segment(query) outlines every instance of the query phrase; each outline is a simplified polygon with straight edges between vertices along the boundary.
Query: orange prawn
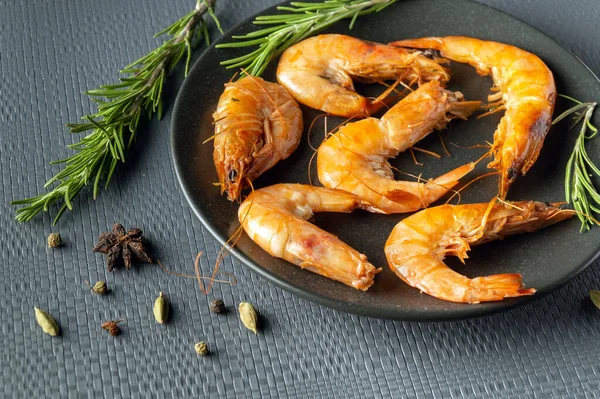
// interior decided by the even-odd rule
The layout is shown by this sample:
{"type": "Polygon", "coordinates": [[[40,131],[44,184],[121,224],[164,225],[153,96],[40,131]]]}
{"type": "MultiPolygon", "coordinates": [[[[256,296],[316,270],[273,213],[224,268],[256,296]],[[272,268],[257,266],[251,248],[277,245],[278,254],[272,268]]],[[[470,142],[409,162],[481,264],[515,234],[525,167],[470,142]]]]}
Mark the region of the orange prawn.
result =
{"type": "Polygon", "coordinates": [[[247,77],[227,83],[224,91],[219,100],[217,108],[213,115],[215,127],[213,158],[221,188],[221,193],[226,192],[230,201],[237,200],[248,181],[252,181],[271,168],[278,162],[292,154],[299,144],[303,130],[302,114],[299,106],[286,90],[278,84],[265,81],[258,77],[247,77]]]}
{"type": "Polygon", "coordinates": [[[524,176],[538,158],[542,145],[551,125],[556,98],[556,89],[553,74],[543,61],[536,55],[511,45],[468,37],[450,36],[409,39],[394,42],[390,45],[415,48],[439,50],[442,56],[454,61],[471,64],[482,75],[492,75],[495,87],[491,90],[498,91],[487,98],[491,107],[496,107],[492,112],[506,110],[495,133],[491,153],[495,159],[488,164],[489,168],[497,169],[500,173],[499,188],[499,197],[505,198],[510,186],[520,174],[524,176]]]}
{"type": "Polygon", "coordinates": [[[375,208],[352,194],[344,191],[298,184],[278,184],[253,191],[242,203],[238,211],[239,221],[250,238],[272,256],[283,259],[305,269],[361,290],[366,291],[373,283],[373,278],[380,270],[367,261],[366,256],[355,250],[335,236],[308,222],[314,212],[351,212],[357,208],[377,212],[375,208]]]}
{"type": "Polygon", "coordinates": [[[575,211],[560,209],[557,205],[531,201],[522,201],[509,203],[493,201],[489,204],[443,205],[423,210],[399,222],[394,228],[385,245],[385,252],[390,268],[407,284],[437,298],[454,302],[476,303],[488,301],[498,301],[508,297],[515,297],[534,294],[536,290],[532,288],[522,289],[522,278],[520,274],[500,274],[470,279],[450,269],[443,261],[446,256],[456,256],[464,263],[471,246],[485,243],[511,235],[523,232],[532,232],[574,216],[575,211]]]}
{"type": "Polygon", "coordinates": [[[420,51],[403,49],[391,46],[370,42],[339,34],[325,34],[306,39],[290,47],[282,54],[277,70],[277,79],[292,95],[299,102],[310,107],[335,115],[347,117],[368,116],[380,109],[384,104],[382,98],[389,94],[390,89],[376,99],[370,100],[357,93],[354,88],[353,80],[369,83],[391,80],[400,80],[409,84],[433,80],[448,81],[448,71],[440,64],[446,61],[439,59],[433,60],[425,56],[420,51]]]}
{"type": "Polygon", "coordinates": [[[480,106],[480,101],[464,101],[461,92],[451,92],[444,89],[437,80],[422,85],[390,109],[381,119],[369,118],[346,124],[322,143],[318,150],[317,165],[319,179],[324,186],[349,191],[387,213],[397,213],[410,212],[426,207],[447,193],[460,179],[474,168],[474,163],[469,163],[428,182],[412,182],[395,180],[388,158],[397,156],[436,129],[441,130],[453,118],[465,118],[480,106]]]}

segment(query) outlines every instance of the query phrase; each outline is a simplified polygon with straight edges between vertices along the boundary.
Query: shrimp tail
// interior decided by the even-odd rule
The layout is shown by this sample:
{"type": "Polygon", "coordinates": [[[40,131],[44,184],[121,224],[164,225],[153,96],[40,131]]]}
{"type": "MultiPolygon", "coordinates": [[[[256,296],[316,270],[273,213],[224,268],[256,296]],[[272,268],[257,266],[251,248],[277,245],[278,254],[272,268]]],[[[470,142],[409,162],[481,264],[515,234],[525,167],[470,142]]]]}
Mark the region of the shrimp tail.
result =
{"type": "Polygon", "coordinates": [[[480,109],[481,105],[481,101],[457,101],[450,104],[448,109],[448,113],[451,114],[452,118],[457,118],[465,120],[474,112],[480,109]]]}
{"type": "Polygon", "coordinates": [[[475,278],[471,280],[469,288],[465,294],[465,302],[476,303],[490,301],[497,301],[505,298],[532,295],[537,291],[534,288],[522,289],[522,276],[519,274],[498,274],[489,276],[475,278]]]}
{"type": "Polygon", "coordinates": [[[443,46],[443,42],[440,38],[432,37],[426,37],[428,38],[423,38],[407,39],[396,41],[389,43],[389,45],[399,47],[405,47],[423,49],[428,49],[441,50],[443,46]]]}

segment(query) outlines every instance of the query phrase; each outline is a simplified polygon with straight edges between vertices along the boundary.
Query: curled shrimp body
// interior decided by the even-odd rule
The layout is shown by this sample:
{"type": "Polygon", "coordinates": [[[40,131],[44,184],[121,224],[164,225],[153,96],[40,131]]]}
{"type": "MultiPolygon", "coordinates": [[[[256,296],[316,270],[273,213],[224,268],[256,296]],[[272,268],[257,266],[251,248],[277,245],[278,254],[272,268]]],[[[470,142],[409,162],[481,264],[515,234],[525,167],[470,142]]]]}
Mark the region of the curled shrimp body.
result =
{"type": "Polygon", "coordinates": [[[388,158],[393,157],[412,146],[435,129],[441,129],[453,118],[465,118],[480,106],[480,101],[463,102],[462,93],[446,91],[438,81],[432,81],[423,85],[391,108],[381,119],[369,118],[346,124],[321,144],[318,150],[317,162],[319,179],[324,186],[344,190],[352,193],[387,213],[397,213],[410,212],[426,207],[444,195],[457,184],[459,179],[474,168],[474,163],[464,165],[429,182],[412,182],[395,180],[388,158]]]}
{"type": "Polygon", "coordinates": [[[479,74],[492,76],[497,93],[489,96],[490,106],[498,107],[493,111],[507,110],[494,135],[492,150],[495,159],[487,166],[500,171],[499,192],[501,199],[505,197],[510,186],[519,174],[525,175],[537,159],[546,135],[550,128],[556,97],[556,88],[552,73],[542,60],[535,55],[511,45],[465,37],[433,37],[396,41],[392,45],[418,48],[429,48],[439,50],[444,57],[459,62],[467,63],[475,67],[479,74]]]}
{"type": "Polygon", "coordinates": [[[488,204],[444,205],[423,210],[403,220],[395,226],[385,245],[385,253],[391,269],[404,281],[411,286],[440,299],[455,302],[477,303],[487,301],[497,301],[505,298],[534,294],[536,289],[522,289],[522,279],[520,274],[500,274],[470,279],[452,270],[443,263],[444,258],[449,255],[457,256],[463,263],[471,246],[488,242],[522,232],[532,232],[561,221],[574,215],[575,211],[559,209],[556,205],[530,201],[504,203],[494,202],[488,204]]]}
{"type": "Polygon", "coordinates": [[[355,92],[352,79],[369,83],[387,80],[399,80],[411,83],[438,80],[447,81],[449,76],[446,70],[440,65],[440,61],[428,58],[419,51],[403,49],[391,46],[365,41],[348,36],[335,34],[327,34],[308,38],[289,48],[282,54],[277,71],[277,79],[299,102],[312,108],[318,109],[334,115],[349,117],[372,114],[384,105],[380,99],[370,100],[355,92]]]}
{"type": "Polygon", "coordinates": [[[234,82],[227,83],[218,103],[217,109],[213,115],[215,125],[214,148],[213,157],[221,188],[221,193],[226,192],[230,201],[238,199],[241,192],[248,180],[252,181],[283,159],[287,158],[298,146],[303,130],[303,122],[300,107],[284,88],[277,84],[265,81],[257,77],[246,77],[234,82]]]}
{"type": "Polygon", "coordinates": [[[352,194],[343,191],[298,184],[278,184],[253,191],[241,205],[238,212],[238,217],[244,229],[250,238],[272,256],[283,259],[303,268],[361,290],[367,290],[373,283],[374,275],[380,271],[367,261],[366,256],[353,249],[333,235],[306,221],[316,212],[350,212],[358,208],[374,211],[371,205],[365,203],[352,194]]]}

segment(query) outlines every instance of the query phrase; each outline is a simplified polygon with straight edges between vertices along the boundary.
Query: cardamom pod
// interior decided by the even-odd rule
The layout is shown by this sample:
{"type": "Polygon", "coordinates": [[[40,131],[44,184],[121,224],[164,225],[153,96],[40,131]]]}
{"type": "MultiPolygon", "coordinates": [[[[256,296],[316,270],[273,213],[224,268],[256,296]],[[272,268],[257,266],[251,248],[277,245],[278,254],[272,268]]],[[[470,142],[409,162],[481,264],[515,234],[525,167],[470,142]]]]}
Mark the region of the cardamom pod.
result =
{"type": "Polygon", "coordinates": [[[590,293],[590,297],[593,303],[596,307],[600,309],[600,291],[596,290],[591,290],[590,293]]]}
{"type": "Polygon", "coordinates": [[[258,333],[258,314],[252,304],[244,302],[241,302],[238,307],[239,315],[240,319],[246,328],[252,331],[256,334],[258,333]]]}
{"type": "Polygon", "coordinates": [[[158,297],[155,301],[153,311],[156,321],[161,324],[165,324],[168,318],[169,312],[169,308],[170,306],[168,302],[161,291],[158,297]]]}
{"type": "Polygon", "coordinates": [[[196,353],[202,356],[206,356],[208,353],[208,351],[207,344],[203,341],[200,342],[195,344],[194,346],[196,353]]]}
{"type": "Polygon", "coordinates": [[[92,288],[91,288],[94,293],[99,295],[103,295],[107,293],[108,289],[105,281],[101,280],[99,281],[97,281],[92,288]]]}
{"type": "Polygon", "coordinates": [[[35,314],[36,320],[39,325],[46,334],[53,336],[58,336],[60,333],[60,329],[57,323],[54,318],[44,311],[36,307],[34,307],[35,314]]]}

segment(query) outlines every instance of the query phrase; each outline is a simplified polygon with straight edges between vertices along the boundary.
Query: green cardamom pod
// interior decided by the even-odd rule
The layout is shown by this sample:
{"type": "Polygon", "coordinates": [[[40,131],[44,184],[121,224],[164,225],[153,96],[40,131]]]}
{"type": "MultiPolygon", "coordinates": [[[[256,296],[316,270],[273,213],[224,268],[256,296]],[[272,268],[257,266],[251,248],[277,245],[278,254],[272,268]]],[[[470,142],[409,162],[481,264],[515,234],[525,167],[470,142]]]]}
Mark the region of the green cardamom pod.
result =
{"type": "Polygon", "coordinates": [[[35,316],[37,322],[45,333],[52,336],[58,336],[60,333],[60,329],[56,321],[49,314],[42,310],[34,306],[35,316]]]}
{"type": "Polygon", "coordinates": [[[246,328],[252,331],[256,334],[258,333],[258,314],[252,304],[244,302],[241,302],[238,307],[239,315],[240,319],[246,328]]]}
{"type": "Polygon", "coordinates": [[[153,311],[156,321],[161,324],[165,324],[167,321],[169,313],[169,304],[167,300],[161,291],[158,297],[155,301],[153,311]]]}
{"type": "Polygon", "coordinates": [[[207,344],[203,341],[200,342],[195,344],[194,346],[195,350],[199,355],[204,356],[208,354],[208,351],[207,344]]]}
{"type": "Polygon", "coordinates": [[[596,290],[591,290],[590,293],[590,297],[595,306],[600,309],[600,291],[596,290]]]}

